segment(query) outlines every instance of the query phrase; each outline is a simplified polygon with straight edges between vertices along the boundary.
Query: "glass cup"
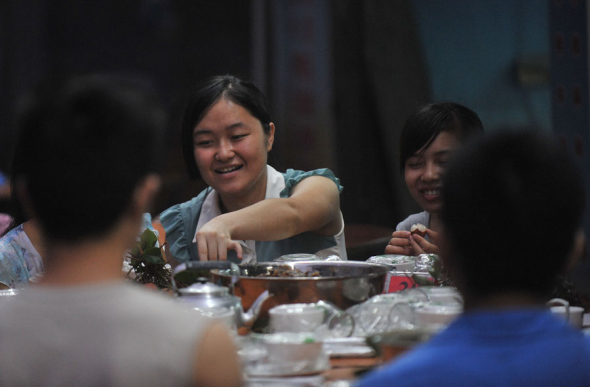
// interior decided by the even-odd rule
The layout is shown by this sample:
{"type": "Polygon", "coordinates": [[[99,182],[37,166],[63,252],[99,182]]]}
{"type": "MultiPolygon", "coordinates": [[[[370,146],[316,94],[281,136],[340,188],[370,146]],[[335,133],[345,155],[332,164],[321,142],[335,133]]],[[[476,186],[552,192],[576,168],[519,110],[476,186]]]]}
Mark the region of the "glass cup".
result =
{"type": "Polygon", "coordinates": [[[354,318],[331,303],[326,301],[319,301],[315,303],[309,303],[285,304],[277,306],[269,310],[270,320],[269,326],[271,332],[313,332],[322,337],[348,337],[352,335],[355,325],[354,318]]]}
{"type": "Polygon", "coordinates": [[[295,304],[285,304],[274,307],[269,310],[270,320],[270,328],[271,332],[313,332],[324,322],[324,309],[314,304],[297,303],[295,304]]]}
{"type": "Polygon", "coordinates": [[[547,302],[547,306],[549,306],[552,313],[559,316],[563,318],[575,327],[579,329],[583,328],[583,322],[584,308],[576,306],[570,306],[569,302],[566,300],[558,298],[554,298],[547,302]]]}

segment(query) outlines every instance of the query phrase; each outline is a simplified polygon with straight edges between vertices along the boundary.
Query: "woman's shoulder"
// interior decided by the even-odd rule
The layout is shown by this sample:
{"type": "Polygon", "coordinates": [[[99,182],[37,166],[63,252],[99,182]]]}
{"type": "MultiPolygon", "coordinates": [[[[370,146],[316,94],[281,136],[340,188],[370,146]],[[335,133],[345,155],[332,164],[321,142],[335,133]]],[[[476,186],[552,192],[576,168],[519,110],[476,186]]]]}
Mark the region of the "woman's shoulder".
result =
{"type": "Polygon", "coordinates": [[[0,251],[2,251],[10,246],[20,245],[19,239],[24,238],[28,239],[25,232],[22,223],[6,233],[5,235],[0,238],[0,251]]]}
{"type": "Polygon", "coordinates": [[[198,195],[186,202],[174,205],[162,212],[159,216],[159,222],[162,226],[169,251],[176,260],[183,261],[190,259],[192,244],[191,242],[196,229],[199,217],[204,200],[207,194],[212,189],[208,188],[198,195]]]}
{"type": "Polygon", "coordinates": [[[173,205],[167,209],[163,211],[159,216],[159,221],[165,226],[176,219],[181,220],[184,218],[191,218],[195,212],[200,212],[201,207],[206,196],[209,191],[210,193],[210,188],[208,188],[199,193],[198,195],[185,202],[173,205]]]}
{"type": "Polygon", "coordinates": [[[340,183],[340,179],[336,177],[334,173],[329,169],[325,168],[305,171],[290,169],[283,173],[285,180],[285,189],[281,193],[281,197],[287,197],[293,187],[298,183],[304,179],[313,176],[322,176],[328,178],[334,182],[337,186],[340,192],[344,189],[340,183]]]}
{"type": "Polygon", "coordinates": [[[316,169],[308,171],[304,171],[291,169],[287,169],[287,171],[283,173],[286,179],[291,179],[300,180],[312,176],[323,176],[331,179],[331,180],[339,182],[339,180],[332,171],[328,168],[319,168],[321,169],[316,169]]]}
{"type": "Polygon", "coordinates": [[[0,239],[0,283],[4,284],[10,287],[14,287],[18,283],[26,283],[28,280],[28,271],[24,255],[25,257],[26,247],[19,243],[19,239],[26,236],[21,224],[20,225],[10,231],[0,239]]]}

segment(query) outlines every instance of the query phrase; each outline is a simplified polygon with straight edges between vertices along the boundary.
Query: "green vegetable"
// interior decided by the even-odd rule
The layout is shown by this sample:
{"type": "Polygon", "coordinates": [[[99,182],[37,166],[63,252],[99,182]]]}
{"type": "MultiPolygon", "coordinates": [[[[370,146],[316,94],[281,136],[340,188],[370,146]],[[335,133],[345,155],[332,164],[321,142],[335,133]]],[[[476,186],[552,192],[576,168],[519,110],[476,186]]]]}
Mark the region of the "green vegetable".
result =
{"type": "MultiPolygon", "coordinates": [[[[163,246],[157,247],[158,237],[151,229],[146,229],[142,234],[140,239],[130,252],[130,263],[135,273],[135,281],[142,284],[152,283],[162,289],[172,289],[170,266],[168,265],[163,252],[163,246]]],[[[131,270],[128,274],[129,277],[131,270]]]]}

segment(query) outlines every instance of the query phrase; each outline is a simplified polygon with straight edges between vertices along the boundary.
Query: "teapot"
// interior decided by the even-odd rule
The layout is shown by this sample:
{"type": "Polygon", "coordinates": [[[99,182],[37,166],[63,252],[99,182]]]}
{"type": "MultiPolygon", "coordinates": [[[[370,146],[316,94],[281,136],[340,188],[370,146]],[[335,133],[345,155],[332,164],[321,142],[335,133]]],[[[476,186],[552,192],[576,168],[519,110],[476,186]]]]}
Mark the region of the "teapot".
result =
{"type": "Polygon", "coordinates": [[[250,327],[258,317],[262,305],[271,295],[268,290],[260,294],[247,312],[243,311],[241,300],[239,297],[230,294],[230,288],[212,283],[208,277],[197,276],[193,283],[188,286],[178,289],[178,274],[188,271],[192,271],[198,275],[205,271],[212,269],[226,269],[232,277],[231,286],[239,279],[239,269],[236,264],[228,261],[222,262],[204,262],[190,261],[178,266],[174,271],[172,277],[173,288],[178,294],[177,300],[190,306],[190,308],[217,319],[221,319],[231,326],[236,328],[241,326],[250,327]]]}

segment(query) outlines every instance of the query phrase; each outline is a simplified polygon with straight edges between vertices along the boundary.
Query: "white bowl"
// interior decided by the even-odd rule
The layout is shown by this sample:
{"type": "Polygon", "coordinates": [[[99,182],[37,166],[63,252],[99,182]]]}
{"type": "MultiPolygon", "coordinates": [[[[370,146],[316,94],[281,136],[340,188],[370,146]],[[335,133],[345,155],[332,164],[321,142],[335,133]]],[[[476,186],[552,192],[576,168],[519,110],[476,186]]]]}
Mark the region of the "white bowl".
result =
{"type": "Polygon", "coordinates": [[[463,303],[461,295],[455,287],[445,286],[441,287],[435,286],[430,287],[427,286],[419,288],[427,294],[431,302],[436,302],[446,304],[455,304],[453,303],[461,304],[463,303]]]}
{"type": "Polygon", "coordinates": [[[445,325],[449,323],[462,313],[462,307],[458,304],[450,304],[444,305],[430,304],[416,309],[415,314],[416,324],[421,325],[445,325]]]}
{"type": "Polygon", "coordinates": [[[269,310],[270,320],[270,327],[273,332],[311,332],[318,328],[323,322],[325,315],[325,310],[320,306],[313,304],[298,303],[296,304],[285,304],[274,307],[269,310]]]}
{"type": "Polygon", "coordinates": [[[292,362],[305,361],[309,364],[314,364],[319,358],[322,353],[323,342],[317,340],[313,335],[298,333],[277,333],[273,334],[264,335],[263,340],[267,349],[267,358],[273,362],[292,362]]]}
{"type": "Polygon", "coordinates": [[[569,306],[569,311],[566,310],[568,309],[564,306],[554,306],[549,308],[552,313],[561,317],[568,321],[575,327],[581,329],[583,326],[583,320],[584,308],[576,306],[569,306]],[[568,317],[568,311],[569,315],[568,317]]]}

